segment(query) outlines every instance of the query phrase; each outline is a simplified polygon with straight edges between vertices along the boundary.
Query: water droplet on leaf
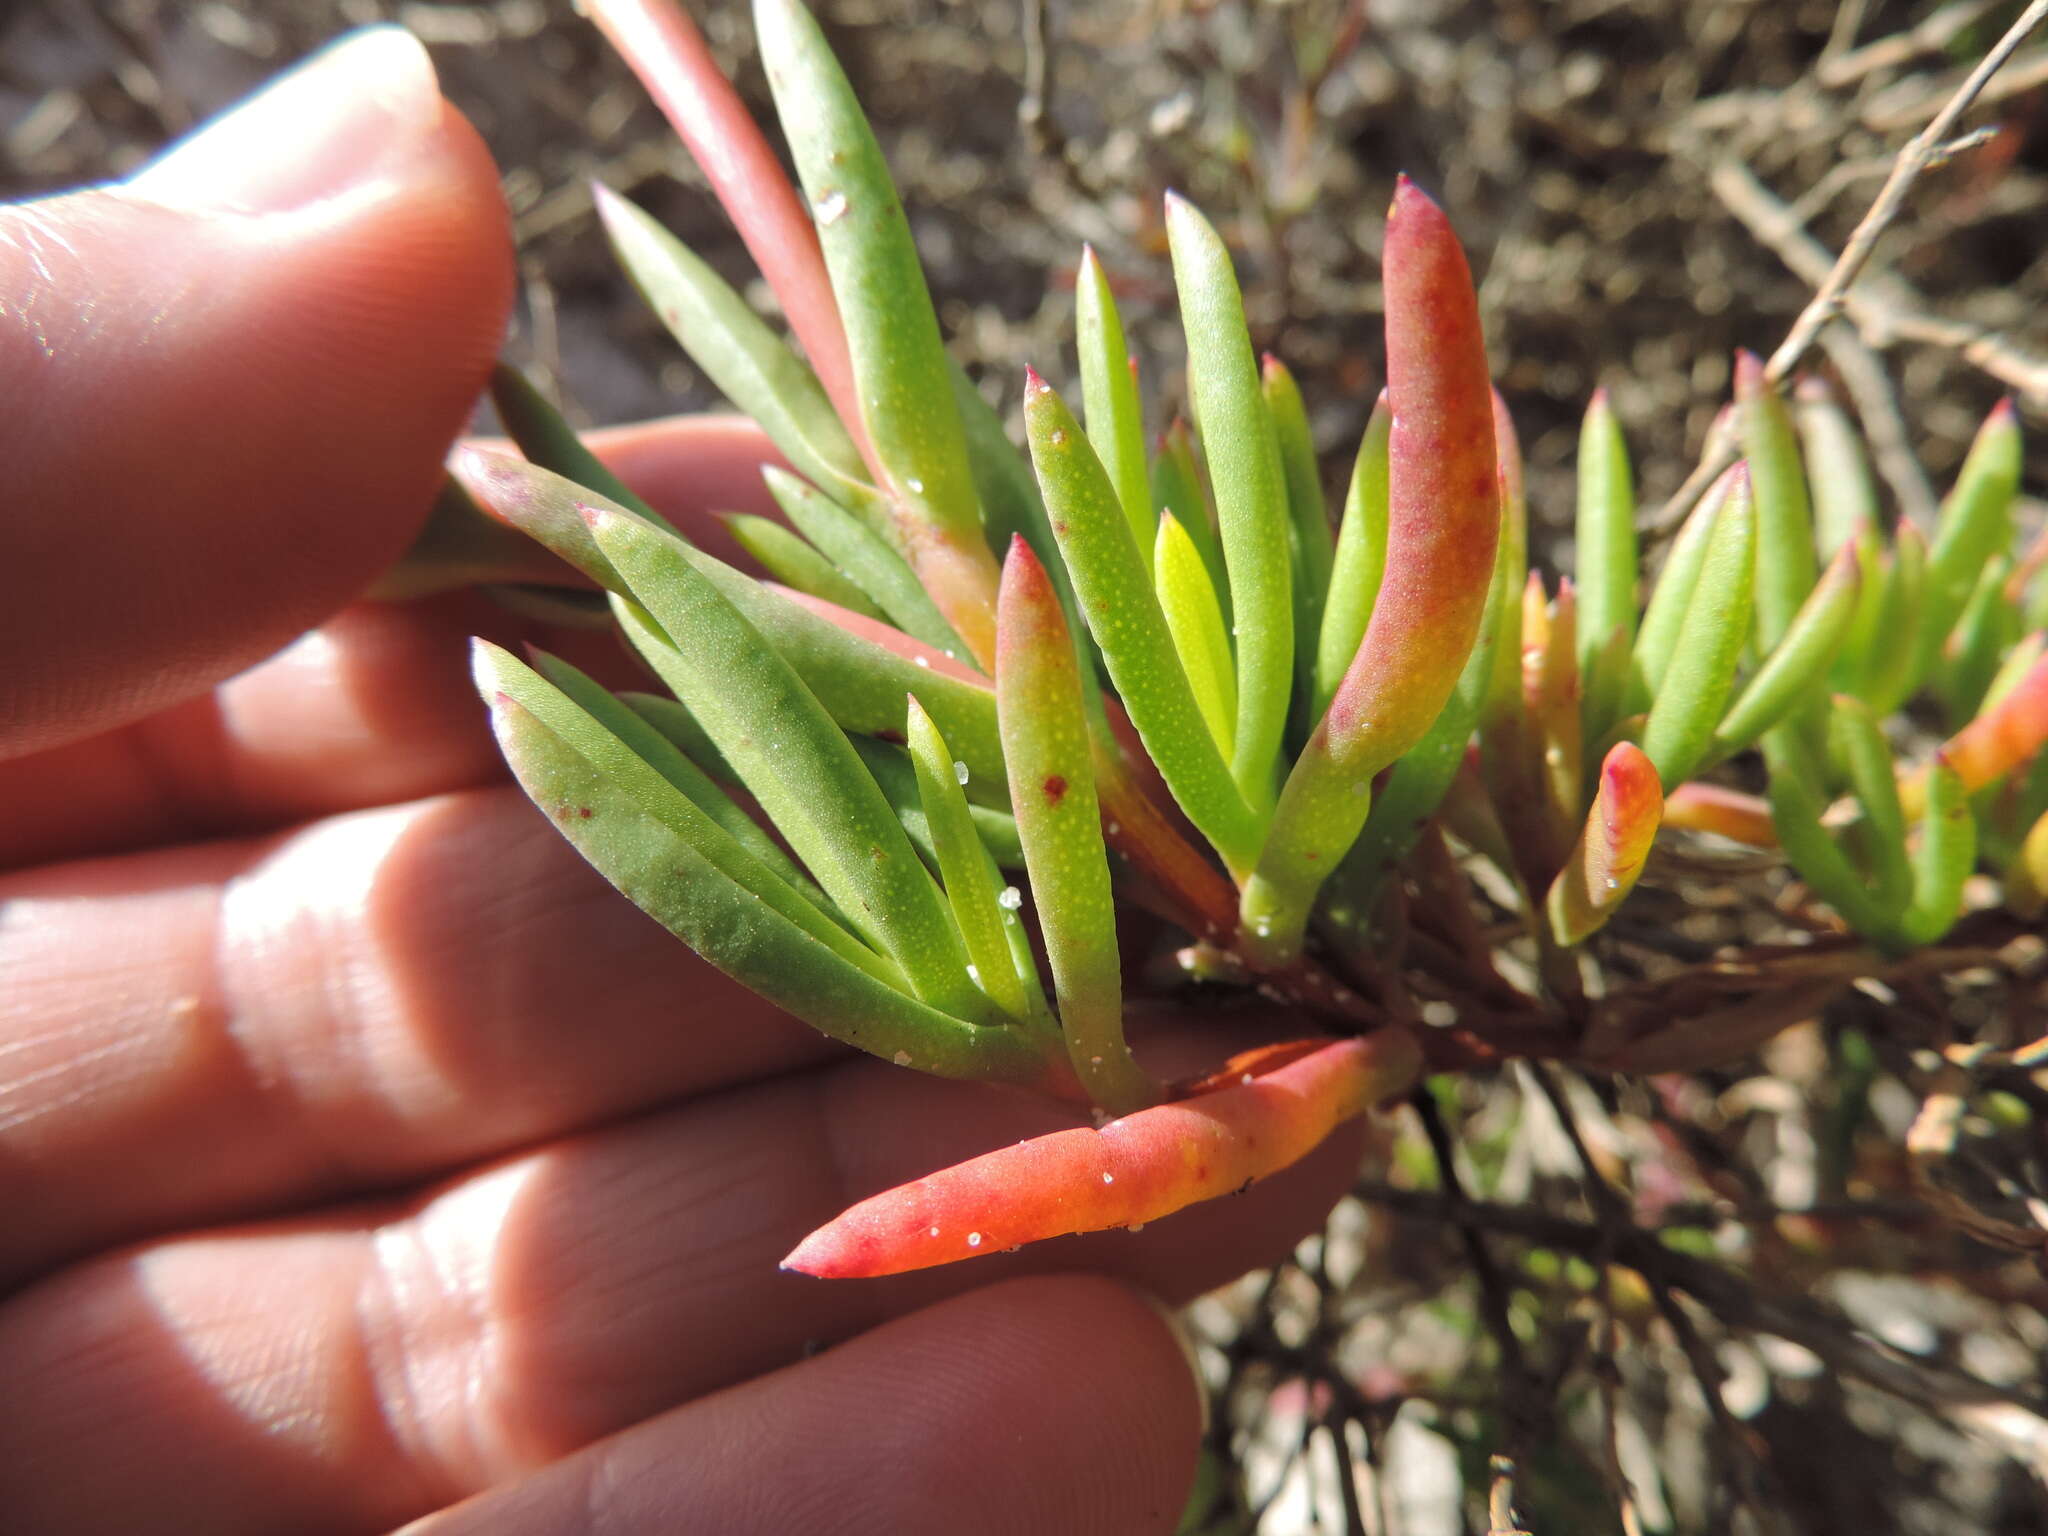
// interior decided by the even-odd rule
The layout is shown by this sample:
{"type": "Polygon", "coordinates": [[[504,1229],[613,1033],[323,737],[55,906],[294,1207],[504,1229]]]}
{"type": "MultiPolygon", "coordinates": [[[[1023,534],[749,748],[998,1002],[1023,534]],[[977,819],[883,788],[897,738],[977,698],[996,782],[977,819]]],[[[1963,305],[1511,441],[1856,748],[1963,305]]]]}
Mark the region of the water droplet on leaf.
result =
{"type": "Polygon", "coordinates": [[[964,787],[969,781],[970,773],[967,764],[963,761],[956,760],[952,766],[957,783],[964,787]]]}

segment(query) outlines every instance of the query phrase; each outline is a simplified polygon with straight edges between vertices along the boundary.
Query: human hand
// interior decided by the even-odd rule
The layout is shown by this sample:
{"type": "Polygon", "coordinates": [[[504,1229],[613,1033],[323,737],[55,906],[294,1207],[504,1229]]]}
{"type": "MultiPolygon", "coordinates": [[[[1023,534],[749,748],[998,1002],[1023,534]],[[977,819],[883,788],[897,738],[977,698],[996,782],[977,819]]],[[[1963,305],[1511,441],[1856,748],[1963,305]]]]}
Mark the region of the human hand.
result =
{"type": "MultiPolygon", "coordinates": [[[[510,292],[507,226],[489,159],[404,34],[379,30],[346,43],[127,185],[0,211],[0,573],[0,1080],[0,1506],[8,1533],[124,1531],[532,1531],[1170,1531],[1196,1452],[1199,1394],[1151,1294],[1176,1303],[1284,1250],[1342,1187],[1356,1143],[1346,1138],[1241,1200],[1202,1205],[1141,1235],[1105,1234],[884,1282],[828,1284],[776,1273],[791,1243],[856,1197],[1065,1120],[1058,1107],[858,1061],[724,980],[612,893],[507,783],[466,676],[466,633],[496,622],[473,600],[350,605],[408,543],[498,343],[510,292]]],[[[750,500],[761,439],[729,421],[644,427],[603,440],[621,471],[677,518],[750,500]]]]}

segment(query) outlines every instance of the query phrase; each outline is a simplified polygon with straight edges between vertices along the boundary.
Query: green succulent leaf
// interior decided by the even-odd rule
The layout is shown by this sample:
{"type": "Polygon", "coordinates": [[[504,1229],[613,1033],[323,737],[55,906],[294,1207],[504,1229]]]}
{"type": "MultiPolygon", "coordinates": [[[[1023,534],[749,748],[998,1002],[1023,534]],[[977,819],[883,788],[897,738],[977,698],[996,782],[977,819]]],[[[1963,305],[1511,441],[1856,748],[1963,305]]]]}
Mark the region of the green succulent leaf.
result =
{"type": "MultiPolygon", "coordinates": [[[[463,587],[490,584],[521,584],[518,589],[530,594],[538,584],[560,582],[562,572],[544,548],[482,511],[463,484],[452,477],[443,477],[425,521],[401,559],[376,580],[365,596],[373,602],[402,602],[463,587]]],[[[576,602],[587,595],[556,585],[550,595],[576,602]]]]}
{"type": "Polygon", "coordinates": [[[507,432],[528,461],[626,509],[657,526],[672,531],[672,525],[626,485],[584,445],[575,431],[519,371],[501,362],[495,365],[489,385],[492,402],[507,432]]]}
{"type": "Polygon", "coordinates": [[[1385,569],[1388,532],[1388,441],[1393,417],[1383,390],[1365,428],[1349,482],[1328,588],[1316,658],[1315,714],[1320,719],[1349,669],[1365,633],[1385,569]]]}
{"type": "Polygon", "coordinates": [[[981,661],[993,653],[992,608],[996,569],[983,537],[979,503],[959,414],[947,408],[955,389],[919,258],[879,146],[820,28],[801,0],[754,0],[756,32],[778,116],[813,216],[845,330],[865,427],[896,516],[896,546],[919,572],[942,612],[981,661]]]}
{"type": "MultiPolygon", "coordinates": [[[[1287,963],[1298,953],[1317,890],[1351,848],[1369,813],[1371,778],[1418,743],[1448,702],[1479,633],[1492,584],[1500,527],[1499,475],[1492,402],[1475,293],[1463,251],[1440,207],[1403,177],[1388,217],[1383,263],[1390,401],[1388,549],[1384,573],[1360,651],[1289,774],[1240,905],[1246,948],[1264,966],[1287,963]]],[[[1240,692],[1254,684],[1241,662],[1240,692]]]]}
{"type": "Polygon", "coordinates": [[[1645,709],[1662,687],[1685,626],[1687,613],[1735,473],[1732,469],[1713,483],[1686,519],[1671,546],[1657,578],[1639,628],[1633,656],[1635,678],[1631,697],[1637,708],[1645,709]]]}
{"type": "Polygon", "coordinates": [[[1889,574],[1884,545],[1873,520],[1859,524],[1846,542],[1854,546],[1861,576],[1856,604],[1831,671],[1831,680],[1838,691],[1857,692],[1860,681],[1869,674],[1882,645],[1888,643],[1881,630],[1889,574]]]}
{"type": "Polygon", "coordinates": [[[1524,467],[1518,436],[1504,399],[1496,388],[1490,393],[1502,514],[1500,533],[1507,605],[1502,611],[1494,649],[1493,672],[1481,726],[1489,738],[1514,731],[1521,712],[1522,633],[1519,600],[1528,571],[1527,543],[1528,539],[1524,467]]]}
{"type": "Polygon", "coordinates": [[[1655,765],[1667,794],[1690,775],[1705,758],[1732,691],[1737,669],[1748,635],[1758,550],[1757,523],[1749,478],[1739,465],[1718,508],[1679,632],[1677,649],[1657,686],[1643,732],[1642,748],[1655,765]]]}
{"type": "MultiPolygon", "coordinates": [[[[933,829],[926,814],[908,749],[871,737],[856,735],[848,738],[875,780],[919,854],[935,872],[940,862],[933,829]]],[[[1014,821],[1008,812],[970,801],[969,818],[988,852],[1001,868],[1022,871],[1024,864],[1014,821]]],[[[970,779],[970,786],[979,793],[982,787],[970,779]]]]}
{"type": "Polygon", "coordinates": [[[1227,249],[1214,228],[1185,199],[1168,195],[1166,221],[1188,352],[1189,387],[1215,499],[1227,571],[1236,644],[1238,714],[1232,772],[1242,796],[1256,812],[1270,808],[1274,795],[1274,774],[1291,700],[1294,637],[1287,493],[1279,452],[1266,412],[1237,282],[1227,249]]]}
{"type": "Polygon", "coordinates": [[[1292,536],[1293,561],[1292,578],[1296,631],[1296,663],[1305,699],[1313,695],[1325,599],[1332,580],[1334,545],[1309,419],[1297,381],[1278,359],[1268,354],[1262,361],[1261,387],[1283,471],[1292,536]]]}
{"type": "Polygon", "coordinates": [[[1218,595],[1197,548],[1178,517],[1164,511],[1159,520],[1153,563],[1155,590],[1173,644],[1198,707],[1223,760],[1228,762],[1235,725],[1234,661],[1218,595]]]}
{"type": "Polygon", "coordinates": [[[1355,908],[1371,910],[1380,879],[1412,850],[1427,818],[1436,812],[1464,760],[1485,708],[1491,684],[1494,657],[1507,612],[1520,601],[1508,588],[1512,553],[1503,542],[1497,550],[1494,580],[1481,629],[1449,702],[1419,742],[1397,762],[1373,802],[1359,836],[1343,862],[1339,877],[1355,908]]]}
{"type": "Polygon", "coordinates": [[[725,973],[826,1034],[870,1053],[946,1077],[1006,1080],[1058,1092],[1071,1082],[1021,1030],[976,1027],[922,1003],[832,947],[831,924],[813,932],[801,915],[815,911],[798,899],[788,914],[722,870],[669,825],[648,814],[625,789],[510,696],[494,696],[492,714],[501,749],[523,787],[539,806],[557,813],[557,825],[590,863],[638,906],[725,973]]]}
{"type": "Polygon", "coordinates": [[[2014,565],[2009,557],[1999,556],[1988,562],[1956,626],[1935,677],[1936,689],[1951,724],[1974,718],[2002,659],[2020,636],[2021,613],[2005,592],[2014,565]]]}
{"type": "MultiPolygon", "coordinates": [[[[533,668],[594,722],[669,781],[747,853],[844,927],[847,921],[800,865],[710,777],[712,771],[730,771],[712,747],[702,762],[693,759],[687,747],[625,699],[615,696],[563,658],[537,650],[532,657],[533,668]]],[[[671,700],[660,700],[689,721],[685,739],[701,738],[708,748],[709,743],[682,706],[671,700]]],[[[567,739],[576,740],[575,732],[564,732],[567,739]]],[[[545,719],[546,712],[529,703],[545,719]]],[[[599,762],[597,754],[584,753],[599,762]]]]}
{"type": "Polygon", "coordinates": [[[1916,684],[1930,674],[1942,647],[1968,603],[1986,563],[1996,553],[2008,547],[2012,539],[2012,506],[2017,493],[2021,456],[2021,433],[2010,399],[1994,409],[1981,428],[1940,515],[1927,560],[1925,588],[1913,678],[1916,684]]]}
{"type": "Polygon", "coordinates": [[[1050,1023],[1028,942],[1015,909],[1003,905],[1005,885],[981,837],[960,780],[967,767],[952,757],[939,731],[913,696],[909,702],[906,733],[910,758],[945,891],[979,985],[1012,1019],[1050,1023]]]}
{"type": "Polygon", "coordinates": [[[1925,620],[1924,603],[1927,580],[1927,544],[1916,527],[1903,521],[1896,530],[1892,558],[1887,573],[1873,648],[1864,677],[1856,691],[1881,715],[1893,713],[1916,690],[1920,679],[1918,668],[1920,636],[1925,620]]]}
{"type": "Polygon", "coordinates": [[[1169,789],[1190,819],[1233,868],[1246,869],[1257,850],[1261,824],[1236,785],[1201,712],[1114,489],[1081,430],[1058,395],[1034,373],[1027,376],[1025,403],[1027,433],[1039,481],[1082,611],[1131,718],[1169,789]]]}
{"type": "MultiPolygon", "coordinates": [[[[916,689],[960,757],[991,786],[1004,782],[992,694],[987,684],[942,672],[852,633],[708,555],[677,541],[692,565],[710,579],[799,676],[845,730],[889,737],[901,732],[902,697],[916,689]]],[[[592,512],[628,515],[624,508],[550,472],[506,456],[470,450],[458,456],[453,471],[476,498],[615,594],[630,590],[593,537],[585,517],[592,512]]],[[[645,652],[660,654],[669,644],[658,623],[639,621],[629,604],[620,617],[626,636],[645,652]]]]}
{"type": "Polygon", "coordinates": [[[1151,466],[1151,498],[1157,510],[1177,518],[1202,557],[1228,626],[1231,614],[1229,586],[1225,560],[1194,445],[1193,434],[1185,421],[1176,417],[1162,436],[1151,466]]]}
{"type": "Polygon", "coordinates": [[[1912,897],[1898,923],[1896,937],[1900,947],[1911,948],[1933,944],[1946,934],[1960,916],[1964,886],[1974,867],[1977,847],[1977,825],[1964,781],[1943,757],[1938,756],[1927,778],[1926,807],[1913,857],[1912,897]]]}
{"type": "MultiPolygon", "coordinates": [[[[711,267],[638,206],[599,185],[592,190],[598,212],[618,260],[652,310],[721,393],[762,428],[798,471],[878,527],[887,517],[856,448],[812,370],[711,267]]],[[[610,496],[607,487],[584,480],[592,488],[610,496]]]]}
{"type": "Polygon", "coordinates": [[[802,537],[781,524],[755,514],[729,513],[722,518],[735,543],[781,584],[886,623],[884,611],[870,599],[866,592],[802,537]]]}
{"type": "Polygon", "coordinates": [[[1091,247],[1084,247],[1076,288],[1076,328],[1082,383],[1082,397],[1088,439],[1108,476],[1127,517],[1136,548],[1149,567],[1156,514],[1151,498],[1145,455],[1142,415],[1135,367],[1106,274],[1091,247]]]}
{"type": "MultiPolygon", "coordinates": [[[[543,657],[542,664],[564,687],[489,642],[474,641],[473,672],[480,693],[489,701],[501,695],[517,703],[616,785],[640,811],[688,842],[702,858],[844,959],[895,987],[905,987],[901,972],[848,931],[841,916],[807,874],[666,739],[589,678],[558,658],[543,657]]],[[[579,817],[580,807],[542,804],[559,823],[579,817]]]]}
{"type": "Polygon", "coordinates": [[[1902,912],[1910,896],[1912,876],[1907,854],[1907,824],[1899,792],[1895,760],[1876,715],[1862,701],[1846,695],[1835,695],[1829,721],[1830,756],[1841,763],[1862,816],[1850,833],[1871,874],[1872,893],[1877,907],[1885,913],[1902,912]]]}
{"type": "Polygon", "coordinates": [[[966,649],[908,566],[881,536],[820,490],[773,466],[763,467],[764,483],[793,526],[863,593],[882,616],[905,633],[962,661],[969,660],[966,649]]]}
{"type": "Polygon", "coordinates": [[[981,1017],[986,1001],[965,975],[965,960],[951,917],[886,800],[833,718],[799,677],[679,542],[620,512],[592,511],[587,515],[594,540],[670,645],[657,648],[648,659],[708,734],[799,859],[868,942],[897,963],[919,998],[960,1018],[981,1017]]]}
{"type": "Polygon", "coordinates": [[[1577,661],[1583,685],[1584,729],[1591,738],[1604,734],[1621,710],[1628,681],[1629,650],[1636,628],[1636,592],[1639,562],[1632,469],[1620,427],[1604,389],[1596,390],[1586,414],[1579,439],[1575,585],[1578,605],[1577,661]],[[1617,632],[1624,637],[1617,645],[1611,638],[1617,632]]]}
{"type": "Polygon", "coordinates": [[[1716,731],[1707,755],[1711,760],[1725,757],[1750,744],[1777,722],[1812,702],[1814,691],[1826,675],[1854,617],[1862,583],[1857,545],[1847,542],[1840,549],[1776,647],[1741,690],[1716,731]]]}
{"type": "Polygon", "coordinates": [[[1020,537],[1010,547],[999,600],[996,692],[1014,810],[1053,977],[1059,1014],[1072,1068],[1095,1103],[1116,1115],[1159,1101],[1160,1088],[1133,1062],[1123,1035],[1121,977],[1112,893],[1096,794],[1089,732],[1071,638],[1043,567],[1020,537]]]}
{"type": "Polygon", "coordinates": [[[1744,350],[1736,359],[1736,393],[1738,424],[1754,497],[1757,550],[1754,609],[1758,652],[1767,654],[1778,646],[1817,581],[1813,519],[1805,475],[1790,412],[1757,356],[1744,350]]]}
{"type": "Polygon", "coordinates": [[[1807,747],[1796,727],[1785,723],[1764,734],[1763,745],[1769,773],[1769,795],[1773,825],[1790,867],[1857,931],[1875,937],[1888,932],[1897,909],[1879,903],[1822,822],[1825,799],[1817,768],[1807,759],[1807,747]]]}
{"type": "Polygon", "coordinates": [[[1796,387],[1793,414],[1807,469],[1820,558],[1831,559],[1845,543],[1862,539],[1866,530],[1875,530],[1880,514],[1877,490],[1858,431],[1820,378],[1806,378],[1796,387]]]}

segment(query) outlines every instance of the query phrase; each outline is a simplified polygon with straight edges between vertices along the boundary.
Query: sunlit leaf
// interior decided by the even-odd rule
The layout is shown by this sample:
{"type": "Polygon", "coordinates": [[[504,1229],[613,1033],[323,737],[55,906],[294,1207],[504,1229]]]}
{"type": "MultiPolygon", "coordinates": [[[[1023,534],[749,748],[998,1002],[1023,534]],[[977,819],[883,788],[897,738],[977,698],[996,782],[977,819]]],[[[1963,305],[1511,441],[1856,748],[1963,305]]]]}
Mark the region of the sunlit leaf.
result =
{"type": "Polygon", "coordinates": [[[1745,351],[1737,353],[1735,387],[1739,428],[1753,494],[1756,524],[1755,624],[1759,652],[1768,653],[1779,644],[1817,580],[1814,529],[1806,479],[1789,410],[1755,354],[1745,351]]]}
{"type": "MultiPolygon", "coordinates": [[[[1419,741],[1448,701],[1478,633],[1491,586],[1500,519],[1492,400],[1474,290],[1462,249],[1440,208],[1404,178],[1397,187],[1383,253],[1390,402],[1388,543],[1385,570],[1363,642],[1332,703],[1290,773],[1241,907],[1249,948],[1270,963],[1297,952],[1316,891],[1355,840],[1369,810],[1371,778],[1419,741]]],[[[1240,698],[1255,680],[1240,666],[1240,698]]]]}
{"type": "Polygon", "coordinates": [[[1170,634],[1198,706],[1222,757],[1228,761],[1235,725],[1235,684],[1233,656],[1218,596],[1196,546],[1178,518],[1166,511],[1159,520],[1153,563],[1155,590],[1170,634]]]}
{"type": "Polygon", "coordinates": [[[1189,388],[1215,499],[1228,578],[1237,651],[1238,711],[1232,772],[1241,793],[1256,812],[1271,806],[1274,771],[1291,701],[1294,633],[1286,488],[1278,449],[1265,410],[1236,277],[1226,248],[1212,226],[1185,199],[1167,196],[1166,222],[1188,351],[1189,388]]]}
{"type": "Polygon", "coordinates": [[[727,513],[723,520],[735,543],[779,583],[878,619],[887,617],[865,591],[799,535],[783,525],[755,514],[727,513]]]}
{"type": "Polygon", "coordinates": [[[1014,811],[1053,976],[1059,1014],[1072,1067],[1094,1103],[1119,1114],[1157,1101],[1161,1090],[1131,1059],[1122,1028],[1122,989],[1114,909],[1099,815],[1089,737],[1072,643],[1051,584],[1029,546],[1017,538],[1006,560],[999,604],[995,691],[1014,811]]]}
{"type": "Polygon", "coordinates": [[[507,695],[493,698],[493,723],[501,747],[519,782],[593,866],[644,911],[733,978],[824,1033],[873,1054],[947,1077],[1008,1080],[1058,1093],[1071,1093],[1071,1077],[1021,1030],[979,1028],[927,1006],[849,960],[749,889],[723,873],[669,826],[647,815],[624,789],[507,695]]]}
{"type": "Polygon", "coordinates": [[[1577,667],[1582,682],[1584,729],[1591,737],[1605,733],[1620,711],[1628,682],[1629,650],[1636,628],[1638,563],[1633,477],[1625,442],[1604,388],[1594,392],[1581,429],[1577,465],[1578,493],[1576,529],[1577,667]],[[1618,645],[1610,639],[1618,631],[1624,638],[1618,645]]]}
{"type": "Polygon", "coordinates": [[[1547,895],[1546,910],[1553,938],[1563,946],[1580,944],[1602,927],[1634,886],[1644,867],[1661,818],[1663,798],[1657,772],[1645,754],[1624,742],[1608,753],[1602,764],[1593,802],[1570,856],[1547,895]]]}
{"type": "Polygon", "coordinates": [[[1756,519],[1748,478],[1739,465],[1717,514],[1679,632],[1677,648],[1655,693],[1642,736],[1642,748],[1654,763],[1667,790],[1688,778],[1705,756],[1734,686],[1736,669],[1748,635],[1757,552],[1756,519]]]}
{"type": "Polygon", "coordinates": [[[1083,405],[1088,439],[1108,476],[1128,520],[1136,547],[1149,569],[1157,510],[1152,503],[1145,454],[1142,415],[1135,371],[1110,285],[1092,247],[1085,247],[1076,282],[1076,335],[1080,364],[1083,405]]]}
{"type": "Polygon", "coordinates": [[[1035,373],[1029,373],[1025,391],[1025,417],[1033,460],[1065,563],[1074,582],[1079,605],[1147,751],[1183,811],[1233,868],[1247,869],[1257,849],[1261,823],[1240,792],[1206,724],[1155,595],[1147,561],[1140,557],[1114,487],[1064,403],[1035,373]]]}
{"type": "Polygon", "coordinates": [[[797,530],[857,586],[888,621],[915,638],[960,659],[970,661],[965,648],[908,566],[880,535],[824,493],[772,465],[763,469],[764,483],[797,530]]]}
{"type": "Polygon", "coordinates": [[[1315,715],[1320,719],[1349,669],[1365,633],[1384,572],[1388,531],[1388,442],[1393,414],[1383,390],[1365,428],[1349,483],[1326,599],[1316,661],[1315,715]]]}
{"type": "Polygon", "coordinates": [[[797,470],[879,526],[887,515],[868,481],[858,450],[813,372],[717,272],[636,205],[598,185],[592,195],[617,259],[651,308],[722,395],[761,426],[797,470]]]}
{"type": "Polygon", "coordinates": [[[1000,897],[1005,885],[978,832],[961,784],[967,768],[952,757],[935,725],[913,696],[909,702],[906,734],[918,788],[947,895],[966,948],[976,981],[1005,1012],[1015,1019],[1049,1021],[1027,941],[1021,942],[1021,924],[1015,910],[1005,908],[1000,897]]]}
{"type": "Polygon", "coordinates": [[[1262,360],[1261,389],[1281,461],[1292,534],[1293,564],[1291,586],[1295,611],[1297,669],[1306,702],[1313,689],[1325,596],[1331,584],[1334,546],[1311,429],[1301,392],[1293,376],[1277,358],[1267,354],[1262,360]]]}
{"type": "Polygon", "coordinates": [[[1385,1030],[1370,1037],[1332,1042],[1261,1072],[1259,1053],[1228,1067],[1244,1079],[1192,1098],[1141,1110],[1101,1126],[1053,1133],[995,1151],[863,1201],[808,1237],[782,1262],[785,1268],[827,1278],[878,1276],[931,1267],[1065,1234],[1144,1225],[1197,1202],[1238,1190],[1302,1159],[1338,1125],[1413,1085],[1422,1064],[1413,1035],[1385,1030]]]}
{"type": "Polygon", "coordinates": [[[1854,617],[1862,580],[1856,544],[1844,543],[1778,643],[1740,691],[1715,732],[1707,757],[1722,758],[1751,743],[1777,722],[1814,701],[1814,691],[1824,679],[1854,617]]]}
{"type": "Polygon", "coordinates": [[[1943,644],[1965,608],[1988,560],[2012,542],[2012,505],[2017,492],[2021,458],[2021,435],[2013,403],[2007,398],[1992,411],[1980,429],[1950,495],[1943,504],[1928,557],[1922,620],[1918,628],[1918,651],[1913,674],[1916,682],[1928,677],[1943,644]]]}
{"type": "Polygon", "coordinates": [[[912,564],[955,631],[984,664],[992,655],[995,566],[982,534],[981,516],[959,414],[950,408],[954,388],[918,255],[879,146],[818,24],[800,0],[754,0],[755,28],[777,112],[811,211],[843,322],[864,425],[895,516],[897,548],[912,564]]]}
{"type": "Polygon", "coordinates": [[[759,631],[691,559],[692,550],[623,513],[592,509],[585,516],[601,551],[672,645],[654,652],[649,659],[720,750],[802,863],[869,942],[897,963],[920,998],[961,1018],[977,1018],[987,1002],[965,977],[965,959],[949,913],[888,804],[832,717],[759,631]]]}

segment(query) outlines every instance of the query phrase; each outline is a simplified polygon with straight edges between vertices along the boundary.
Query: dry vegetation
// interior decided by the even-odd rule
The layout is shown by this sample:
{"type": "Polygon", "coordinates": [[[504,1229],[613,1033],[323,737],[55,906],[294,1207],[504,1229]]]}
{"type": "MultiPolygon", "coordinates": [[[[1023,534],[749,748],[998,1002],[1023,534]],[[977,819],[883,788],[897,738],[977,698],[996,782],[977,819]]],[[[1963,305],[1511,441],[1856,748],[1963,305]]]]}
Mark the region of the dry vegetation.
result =
{"type": "MultiPolygon", "coordinates": [[[[1946,1532],[2048,1530],[2044,1225],[2048,944],[1991,911],[1968,918],[1932,964],[1864,982],[1730,1072],[1609,1082],[1525,1067],[1451,1083],[1389,1131],[1387,1166],[1290,1265],[1199,1307],[1220,1390],[1213,1531],[1689,1530],[1946,1532]]],[[[1910,137],[1934,118],[2019,5],[1725,0],[1297,0],[1297,4],[827,0],[820,7],[885,137],[960,355],[1013,404],[1022,363],[1060,369],[1079,242],[1092,240],[1117,278],[1139,345],[1164,370],[1178,357],[1157,196],[1176,185],[1223,218],[1239,250],[1255,332],[1300,374],[1332,475],[1349,456],[1378,381],[1377,231],[1394,170],[1439,192],[1474,254],[1499,378],[1527,444],[1539,549],[1570,525],[1570,463],[1585,395],[1610,387],[1654,508],[1696,462],[1739,344],[1767,353],[1786,336],[1910,137]]],[[[32,0],[0,20],[0,139],[12,193],[112,174],[347,24],[396,17],[433,43],[449,89],[492,140],[518,220],[525,296],[513,350],[592,422],[713,403],[616,277],[589,213],[586,177],[629,190],[731,272],[742,258],[650,107],[561,0],[452,5],[362,0],[32,0]]],[[[2037,446],[2048,432],[2048,35],[2023,44],[1910,195],[1811,361],[1836,377],[1876,445],[1896,510],[1924,521],[1992,399],[2013,392],[2037,446]]],[[[1667,846],[1608,951],[1613,981],[1641,981],[1713,957],[1733,996],[1764,946],[1801,945],[1823,969],[1833,940],[1787,888],[1732,853],[1667,846]]],[[[752,88],[742,5],[720,3],[707,26],[752,88]]],[[[2026,485],[2048,483],[2034,446],[2026,485]]]]}

